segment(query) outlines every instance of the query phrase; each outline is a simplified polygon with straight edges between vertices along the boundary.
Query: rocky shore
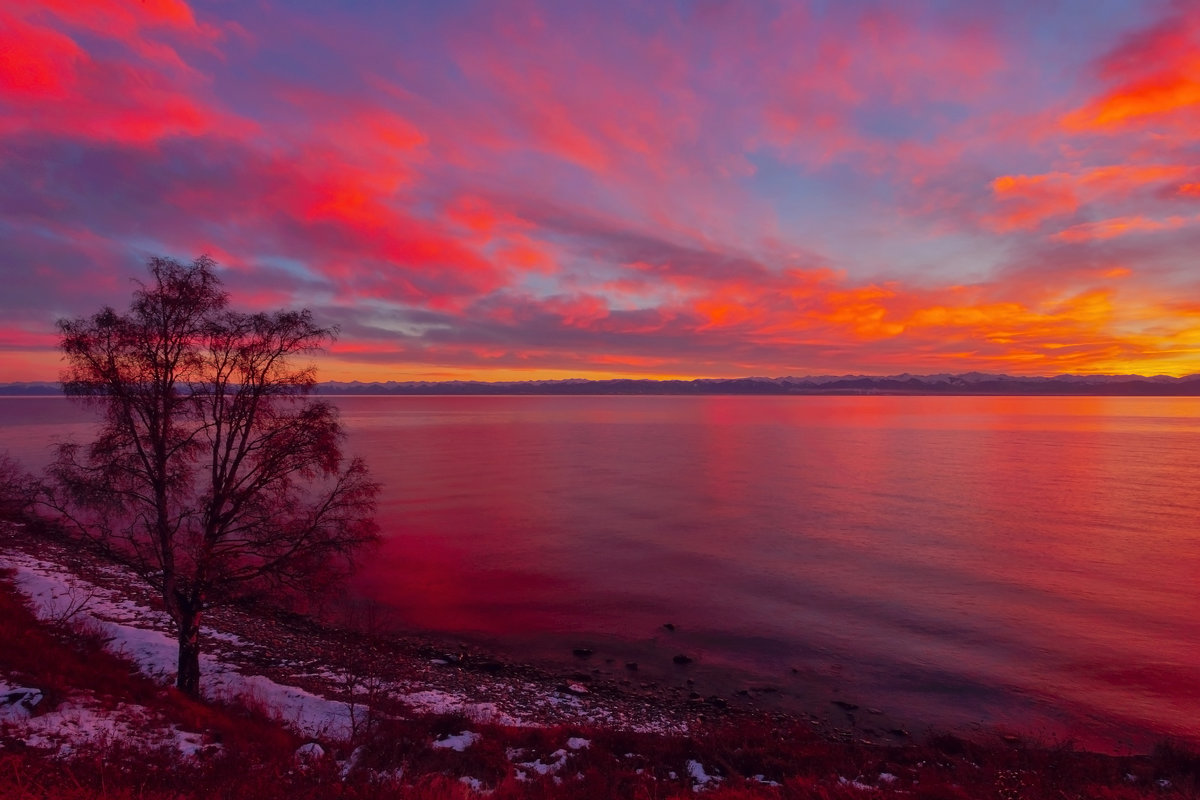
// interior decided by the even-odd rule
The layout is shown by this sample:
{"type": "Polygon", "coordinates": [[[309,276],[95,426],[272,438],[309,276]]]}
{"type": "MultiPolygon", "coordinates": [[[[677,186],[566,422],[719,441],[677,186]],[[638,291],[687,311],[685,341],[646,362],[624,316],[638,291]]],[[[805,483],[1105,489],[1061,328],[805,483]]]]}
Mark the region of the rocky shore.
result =
{"type": "MultiPolygon", "coordinates": [[[[374,712],[395,714],[410,711],[456,712],[488,721],[522,725],[594,724],[637,731],[682,732],[717,719],[767,715],[778,719],[797,716],[755,707],[755,698],[776,692],[772,686],[756,687],[730,697],[698,693],[689,679],[682,679],[682,686],[641,678],[636,664],[593,663],[593,653],[581,647],[563,657],[567,663],[551,664],[509,659],[473,644],[417,635],[375,631],[351,612],[324,610],[324,617],[344,617],[341,625],[283,609],[245,605],[211,609],[206,618],[202,648],[207,657],[249,675],[257,675],[342,703],[372,706],[374,712]]],[[[7,523],[0,527],[0,566],[22,566],[58,574],[68,587],[60,601],[64,615],[77,606],[97,617],[170,635],[170,625],[158,597],[128,571],[88,550],[20,524],[7,523]]],[[[853,738],[852,728],[834,728],[813,717],[812,727],[834,737],[853,738]]],[[[689,657],[680,654],[678,667],[689,657]]]]}
{"type": "Polygon", "coordinates": [[[489,794],[494,800],[540,798],[689,797],[700,791],[717,800],[839,798],[898,795],[956,800],[990,796],[1039,800],[1104,796],[1113,800],[1197,796],[1200,761],[1190,749],[1167,744],[1150,756],[1113,757],[989,734],[976,740],[878,731],[887,715],[845,700],[830,701],[826,718],[767,709],[772,686],[726,696],[700,691],[705,682],[686,677],[694,664],[685,652],[669,659],[680,682],[644,680],[652,670],[606,659],[603,651],[581,644],[551,663],[498,657],[491,650],[466,643],[382,632],[351,614],[341,626],[280,609],[242,607],[214,610],[206,623],[201,688],[210,703],[197,703],[164,687],[173,679],[174,641],[156,598],[126,570],[74,545],[17,524],[0,524],[0,626],[9,648],[0,658],[0,795],[21,798],[144,798],[243,797],[295,800],[332,796],[376,799],[397,796],[458,800],[489,794]]]}

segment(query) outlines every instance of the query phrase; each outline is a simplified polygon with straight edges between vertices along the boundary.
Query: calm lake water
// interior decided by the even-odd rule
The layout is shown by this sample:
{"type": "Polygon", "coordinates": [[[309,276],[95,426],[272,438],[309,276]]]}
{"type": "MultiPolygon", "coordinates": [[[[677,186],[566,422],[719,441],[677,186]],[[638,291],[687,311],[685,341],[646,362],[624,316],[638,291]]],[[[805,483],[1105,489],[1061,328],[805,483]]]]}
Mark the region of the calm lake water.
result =
{"type": "MultiPolygon", "coordinates": [[[[410,628],[486,642],[510,655],[569,663],[573,646],[597,651],[582,667],[621,677],[627,660],[640,662],[635,678],[682,686],[689,676],[702,694],[754,687],[753,702],[806,709],[838,726],[1009,730],[1114,750],[1140,749],[1161,734],[1200,739],[1200,398],[880,397],[352,397],[338,400],[350,433],[349,449],[365,456],[385,488],[379,513],[386,543],[357,579],[357,588],[410,628]],[[670,663],[677,652],[697,659],[685,668],[670,663]],[[830,702],[836,699],[862,707],[851,714],[830,702]]],[[[88,434],[87,414],[61,399],[0,400],[0,447],[29,463],[44,462],[50,440],[88,434]]]]}

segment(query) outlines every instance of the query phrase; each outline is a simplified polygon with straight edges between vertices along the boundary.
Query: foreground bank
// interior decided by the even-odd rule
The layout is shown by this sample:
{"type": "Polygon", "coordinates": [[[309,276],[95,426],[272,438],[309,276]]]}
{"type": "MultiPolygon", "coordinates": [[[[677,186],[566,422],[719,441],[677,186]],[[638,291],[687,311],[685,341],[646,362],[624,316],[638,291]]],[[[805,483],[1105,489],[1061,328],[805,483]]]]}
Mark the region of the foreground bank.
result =
{"type": "Polygon", "coordinates": [[[1116,758],[985,735],[977,742],[942,735],[898,747],[842,740],[803,717],[735,711],[703,698],[680,698],[590,682],[586,672],[564,678],[529,665],[496,662],[485,654],[430,643],[320,627],[299,618],[237,610],[215,616],[205,664],[205,703],[193,703],[167,687],[174,653],[165,618],[119,568],[12,525],[3,531],[0,588],[3,648],[0,657],[0,797],[457,797],[489,792],[496,797],[674,797],[704,791],[715,797],[1104,797],[1197,796],[1197,757],[1180,747],[1162,746],[1152,755],[1116,758]]]}

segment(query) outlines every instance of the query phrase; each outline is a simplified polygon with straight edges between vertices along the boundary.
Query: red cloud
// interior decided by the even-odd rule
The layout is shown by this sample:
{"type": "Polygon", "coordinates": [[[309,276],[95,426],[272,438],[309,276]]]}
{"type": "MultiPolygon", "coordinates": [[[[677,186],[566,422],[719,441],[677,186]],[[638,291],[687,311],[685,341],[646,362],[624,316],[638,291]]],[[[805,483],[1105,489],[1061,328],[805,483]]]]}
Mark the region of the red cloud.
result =
{"type": "MultiPolygon", "coordinates": [[[[57,134],[120,142],[149,143],[170,135],[197,135],[219,131],[226,135],[246,135],[257,126],[196,98],[196,76],[189,70],[168,70],[140,63],[135,59],[99,59],[84,50],[70,35],[45,24],[42,19],[55,19],[99,33],[114,35],[140,54],[160,55],[144,26],[154,23],[198,33],[193,19],[171,3],[147,4],[147,8],[121,3],[80,4],[56,3],[45,6],[52,14],[18,16],[2,14],[3,32],[0,36],[0,96],[12,109],[0,121],[0,134],[28,133],[57,134]]],[[[172,49],[171,62],[184,66],[172,49]]]]}
{"type": "Polygon", "coordinates": [[[13,16],[0,14],[0,91],[7,95],[65,98],[76,82],[76,63],[86,59],[86,54],[71,38],[56,31],[31,25],[13,16]]]}

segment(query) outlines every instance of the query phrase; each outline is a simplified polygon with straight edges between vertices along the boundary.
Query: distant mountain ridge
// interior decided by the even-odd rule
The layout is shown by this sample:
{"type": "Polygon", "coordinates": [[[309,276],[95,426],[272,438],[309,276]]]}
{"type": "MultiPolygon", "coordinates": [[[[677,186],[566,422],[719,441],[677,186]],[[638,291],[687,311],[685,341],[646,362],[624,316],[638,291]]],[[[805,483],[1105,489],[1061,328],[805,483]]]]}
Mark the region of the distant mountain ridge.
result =
{"type": "Polygon", "coordinates": [[[467,381],[356,382],[331,382],[319,384],[318,389],[322,394],[445,395],[703,395],[726,394],[751,395],[861,395],[875,394],[964,395],[1079,395],[1200,396],[1200,373],[1183,377],[1127,375],[1062,375],[1050,377],[1032,377],[972,372],[961,374],[871,376],[863,375],[784,377],[707,378],[688,380],[612,379],[597,380],[581,379],[492,382],[467,381]]]}
{"type": "MultiPolygon", "coordinates": [[[[971,372],[956,374],[870,376],[860,375],[788,377],[700,378],[689,380],[620,379],[571,379],[485,382],[481,381],[450,381],[322,382],[317,385],[317,392],[326,396],[347,395],[709,395],[726,394],[749,395],[1086,395],[1109,396],[1200,396],[1200,373],[1179,377],[1163,375],[1064,375],[1036,377],[971,372]]],[[[60,384],[50,382],[0,383],[0,396],[40,396],[61,394],[60,384]]]]}

